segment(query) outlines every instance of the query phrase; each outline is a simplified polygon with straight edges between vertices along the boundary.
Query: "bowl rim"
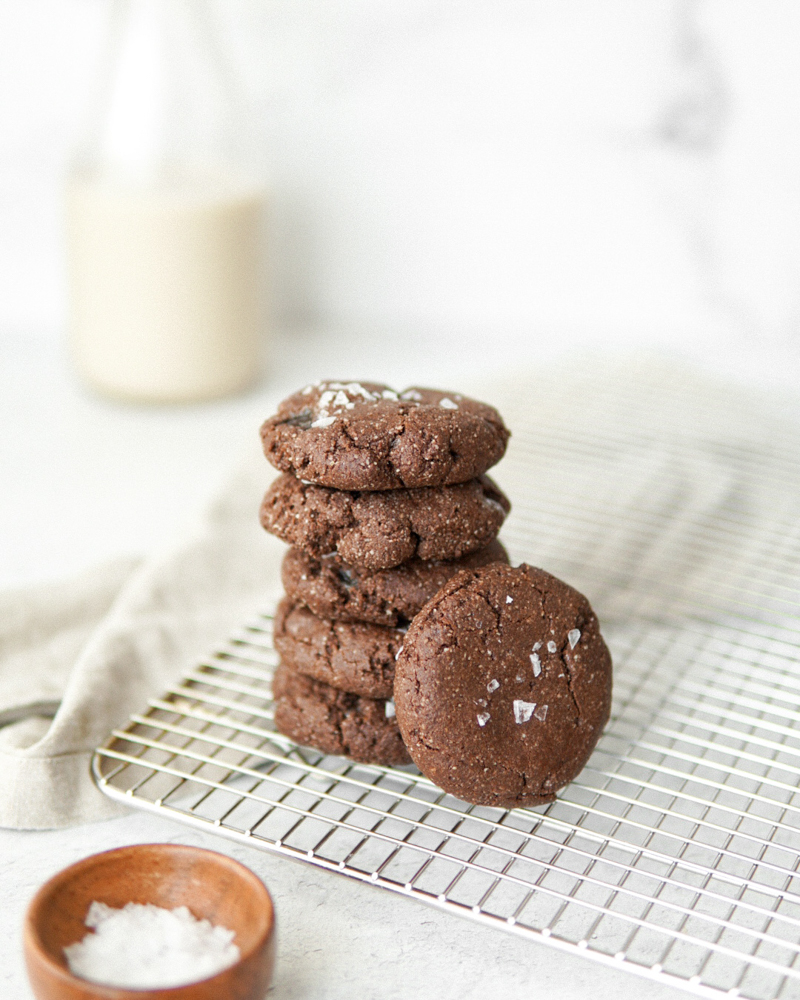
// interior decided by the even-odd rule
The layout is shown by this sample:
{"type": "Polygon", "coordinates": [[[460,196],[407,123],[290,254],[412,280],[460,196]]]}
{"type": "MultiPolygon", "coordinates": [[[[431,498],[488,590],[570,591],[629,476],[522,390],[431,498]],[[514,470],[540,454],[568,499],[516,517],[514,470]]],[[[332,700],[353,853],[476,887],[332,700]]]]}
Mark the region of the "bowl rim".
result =
{"type": "Polygon", "coordinates": [[[50,972],[64,983],[109,991],[108,997],[140,994],[144,997],[155,991],[162,993],[176,992],[201,983],[208,983],[231,972],[253,956],[275,935],[275,910],[271,895],[261,879],[246,865],[224,853],[192,845],[166,842],[147,842],[116,847],[87,856],[58,871],[37,890],[27,907],[23,927],[23,943],[26,954],[34,954],[37,960],[45,964],[50,972]],[[98,859],[137,853],[143,849],[157,849],[168,854],[201,855],[230,868],[247,881],[266,906],[267,918],[265,930],[245,953],[240,950],[240,957],[236,962],[211,976],[174,986],[136,988],[100,983],[77,976],[54,959],[42,941],[37,922],[42,915],[48,897],[56,890],[97,863],[98,859]]]}

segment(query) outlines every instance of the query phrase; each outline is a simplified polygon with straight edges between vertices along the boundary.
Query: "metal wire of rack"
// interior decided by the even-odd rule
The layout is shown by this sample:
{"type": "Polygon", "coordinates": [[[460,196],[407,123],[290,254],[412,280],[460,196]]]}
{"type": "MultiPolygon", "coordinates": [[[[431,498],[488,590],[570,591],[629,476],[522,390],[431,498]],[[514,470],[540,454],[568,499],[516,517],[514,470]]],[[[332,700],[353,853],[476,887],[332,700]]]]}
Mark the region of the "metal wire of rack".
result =
{"type": "Polygon", "coordinates": [[[566,432],[557,423],[519,432],[503,485],[516,504],[504,535],[513,556],[543,565],[591,595],[614,658],[615,690],[611,721],[586,769],[549,806],[508,811],[468,805],[441,791],[413,769],[368,766],[298,747],[273,729],[270,683],[275,659],[269,614],[250,622],[110,738],[92,759],[95,779],[107,795],[442,907],[704,995],[762,1000],[800,998],[800,669],[800,459],[792,444],[765,450],[742,440],[724,449],[717,440],[688,444],[675,429],[631,428],[622,400],[613,424],[566,432]],[[687,487],[698,479],[692,462],[702,463],[702,490],[687,487]]]}

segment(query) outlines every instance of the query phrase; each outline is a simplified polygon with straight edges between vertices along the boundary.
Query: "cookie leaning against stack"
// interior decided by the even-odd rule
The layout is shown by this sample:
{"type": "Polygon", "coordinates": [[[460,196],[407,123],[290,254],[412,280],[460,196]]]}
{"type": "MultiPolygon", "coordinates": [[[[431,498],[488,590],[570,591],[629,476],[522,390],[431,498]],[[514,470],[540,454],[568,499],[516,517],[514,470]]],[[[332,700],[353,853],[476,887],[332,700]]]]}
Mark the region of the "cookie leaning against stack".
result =
{"type": "Polygon", "coordinates": [[[262,526],[293,546],[284,558],[283,581],[287,593],[275,618],[274,644],[282,659],[273,683],[276,728],[300,743],[369,763],[396,764],[410,762],[397,725],[392,697],[395,663],[409,622],[455,573],[509,560],[496,536],[511,504],[484,472],[503,456],[509,433],[494,408],[456,394],[415,387],[400,393],[376,383],[321,382],[290,396],[261,428],[265,455],[283,473],[268,490],[261,507],[262,526]]]}
{"type": "Polygon", "coordinates": [[[413,620],[397,660],[394,687],[398,723],[408,751],[421,771],[444,790],[471,803],[507,808],[539,805],[554,800],[556,791],[577,775],[588,759],[609,716],[611,697],[611,657],[600,633],[597,619],[584,595],[552,575],[523,563],[518,568],[497,564],[458,574],[450,580],[413,620]]]}

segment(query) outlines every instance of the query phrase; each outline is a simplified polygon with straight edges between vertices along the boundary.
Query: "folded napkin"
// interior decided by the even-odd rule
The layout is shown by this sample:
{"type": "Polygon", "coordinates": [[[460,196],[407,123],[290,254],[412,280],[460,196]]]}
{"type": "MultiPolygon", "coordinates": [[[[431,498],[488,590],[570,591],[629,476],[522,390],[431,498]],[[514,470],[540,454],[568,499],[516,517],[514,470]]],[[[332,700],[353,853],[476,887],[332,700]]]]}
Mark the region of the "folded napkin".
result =
{"type": "Polygon", "coordinates": [[[114,728],[147,703],[248,616],[273,604],[280,589],[280,560],[284,547],[260,528],[257,515],[260,500],[272,474],[265,460],[244,465],[196,528],[169,551],[147,560],[120,559],[64,583],[17,590],[0,597],[0,826],[35,829],[58,827],[112,816],[123,810],[96,789],[88,772],[91,753],[114,728]]]}
{"type": "MultiPolygon", "coordinates": [[[[758,613],[795,616],[800,566],[796,533],[800,518],[800,434],[797,416],[764,395],[733,388],[663,360],[637,359],[623,363],[585,358],[492,385],[462,387],[499,406],[513,434],[506,459],[493,472],[514,506],[502,534],[514,558],[543,566],[587,593],[602,621],[629,622],[701,613],[702,617],[757,613],[741,604],[756,582],[761,593],[776,595],[771,604],[760,601],[758,613]]],[[[261,457],[254,458],[233,479],[197,529],[170,552],[148,560],[118,560],[68,583],[34,588],[0,596],[0,825],[23,828],[55,827],[115,815],[121,808],[95,789],[88,770],[91,753],[108,735],[255,612],[272,607],[280,592],[279,568],[284,546],[259,528],[257,512],[271,469],[261,457]]]]}

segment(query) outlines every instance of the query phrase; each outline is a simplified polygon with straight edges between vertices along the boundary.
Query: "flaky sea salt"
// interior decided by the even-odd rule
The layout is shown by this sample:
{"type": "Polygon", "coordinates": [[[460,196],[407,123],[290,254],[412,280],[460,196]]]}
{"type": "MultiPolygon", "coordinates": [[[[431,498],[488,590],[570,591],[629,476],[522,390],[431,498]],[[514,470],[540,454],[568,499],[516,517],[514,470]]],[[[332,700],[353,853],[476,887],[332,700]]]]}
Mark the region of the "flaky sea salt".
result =
{"type": "Polygon", "coordinates": [[[522,700],[514,700],[513,705],[514,718],[516,723],[520,724],[529,722],[532,717],[542,722],[545,721],[548,709],[548,705],[542,705],[537,708],[537,703],[533,703],[522,700]]]}
{"type": "Polygon", "coordinates": [[[496,679],[492,679],[487,685],[487,691],[491,694],[500,687],[499,683],[496,679]]]}
{"type": "Polygon", "coordinates": [[[224,927],[214,926],[207,920],[197,920],[185,905],[169,910],[150,904],[129,903],[120,910],[95,901],[90,906],[84,925],[94,930],[81,941],[63,948],[71,972],[89,981],[116,987],[139,989],[162,988],[188,984],[211,977],[235,963],[240,957],[239,947],[232,943],[234,932],[224,927]]]}
{"type": "Polygon", "coordinates": [[[484,712],[477,715],[477,720],[479,727],[483,728],[490,719],[491,717],[488,712],[484,712]]]}
{"type": "Polygon", "coordinates": [[[458,404],[446,397],[439,401],[439,406],[443,408],[453,410],[458,409],[458,404]]]}
{"type": "Polygon", "coordinates": [[[580,639],[581,633],[579,629],[575,628],[568,632],[567,637],[569,642],[570,648],[574,649],[574,648],[580,639]]]}
{"type": "Polygon", "coordinates": [[[513,711],[516,724],[528,723],[536,708],[536,703],[531,703],[520,699],[513,701],[513,711]]]}
{"type": "Polygon", "coordinates": [[[534,677],[538,677],[541,673],[541,661],[539,656],[537,652],[533,652],[530,656],[534,677]]]}
{"type": "Polygon", "coordinates": [[[370,401],[378,397],[358,382],[340,383],[342,382],[330,382],[323,384],[325,389],[337,391],[343,391],[352,396],[356,395],[361,396],[366,400],[370,401]]]}

